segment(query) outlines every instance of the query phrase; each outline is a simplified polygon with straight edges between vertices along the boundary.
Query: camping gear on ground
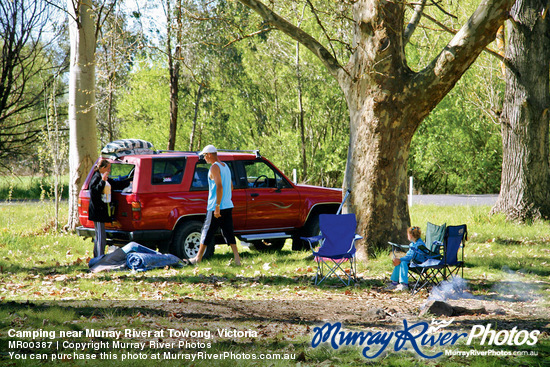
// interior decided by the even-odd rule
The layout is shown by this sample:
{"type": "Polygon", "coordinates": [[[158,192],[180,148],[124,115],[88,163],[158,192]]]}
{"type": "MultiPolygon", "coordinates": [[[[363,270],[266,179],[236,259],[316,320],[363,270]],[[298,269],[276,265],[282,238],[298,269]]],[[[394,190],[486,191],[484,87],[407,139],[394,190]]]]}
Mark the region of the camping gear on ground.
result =
{"type": "Polygon", "coordinates": [[[154,250],[150,249],[135,242],[131,242],[121,248],[118,248],[113,252],[90,260],[89,264],[90,272],[111,271],[129,269],[137,271],[145,271],[157,268],[163,268],[167,266],[178,267],[186,265],[182,260],[175,256],[170,254],[163,254],[154,250]]]}
{"type": "Polygon", "coordinates": [[[126,264],[129,269],[139,271],[143,271],[169,266],[183,266],[182,260],[171,254],[163,254],[154,250],[150,249],[135,242],[131,242],[122,248],[127,253],[126,264]]]}

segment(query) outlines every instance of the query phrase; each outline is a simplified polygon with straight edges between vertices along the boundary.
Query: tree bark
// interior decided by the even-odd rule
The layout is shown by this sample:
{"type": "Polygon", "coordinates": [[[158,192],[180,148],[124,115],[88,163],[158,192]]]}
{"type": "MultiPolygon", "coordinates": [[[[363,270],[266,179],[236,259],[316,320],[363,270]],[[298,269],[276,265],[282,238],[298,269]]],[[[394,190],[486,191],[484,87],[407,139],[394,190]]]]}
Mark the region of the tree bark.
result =
{"type": "MultiPolygon", "coordinates": [[[[199,108],[200,104],[200,100],[202,96],[202,90],[203,86],[200,82],[196,94],[194,110],[194,113],[192,125],[192,129],[190,135],[189,151],[193,151],[194,143],[196,134],[196,130],[198,117],[199,108]]],[[[200,150],[201,149],[199,145],[198,150],[200,150]]]]}
{"type": "Polygon", "coordinates": [[[306,182],[308,178],[308,171],[306,151],[305,119],[305,113],[303,105],[302,84],[302,80],[300,64],[300,43],[297,41],[296,46],[295,64],[297,83],[297,105],[298,111],[297,116],[297,120],[300,133],[301,147],[302,173],[302,181],[306,182]]]}
{"type": "Polygon", "coordinates": [[[91,0],[66,0],[69,14],[69,28],[71,48],[69,82],[69,106],[68,113],[70,134],[69,161],[70,172],[69,195],[69,218],[66,228],[73,231],[79,221],[78,214],[78,198],[79,192],[89,171],[97,158],[97,145],[95,91],[95,59],[96,37],[94,20],[91,0]]]}
{"type": "Polygon", "coordinates": [[[507,22],[506,62],[507,60],[505,100],[501,120],[503,151],[503,159],[500,195],[492,211],[505,213],[509,219],[524,221],[543,217],[547,218],[550,214],[550,204],[549,129],[550,92],[549,88],[550,32],[550,18],[541,16],[544,10],[541,2],[537,0],[518,0],[511,11],[511,20],[507,22]]]}
{"type": "Polygon", "coordinates": [[[353,3],[354,31],[353,50],[347,66],[341,66],[333,55],[309,34],[291,24],[259,1],[251,0],[239,0],[258,13],[269,23],[298,41],[319,57],[329,72],[337,79],[346,99],[350,115],[350,137],[344,187],[352,190],[351,200],[347,202],[346,211],[356,213],[358,220],[358,231],[364,238],[358,251],[363,258],[380,248],[387,247],[387,241],[406,242],[406,228],[410,222],[407,200],[407,161],[412,137],[421,122],[453,87],[486,46],[492,41],[499,26],[503,23],[514,0],[487,0],[482,2],[469,20],[440,53],[427,67],[418,72],[412,72],[406,62],[403,37],[405,2],[398,2],[374,0],[358,0],[353,3]]]}
{"type": "Polygon", "coordinates": [[[170,5],[171,0],[166,0],[167,10],[167,49],[170,78],[170,120],[168,150],[174,150],[176,142],[178,120],[179,98],[179,79],[181,63],[182,21],[181,1],[176,2],[176,20],[177,24],[176,35],[176,44],[174,54],[172,54],[172,48],[171,44],[172,38],[171,10],[170,5]]]}

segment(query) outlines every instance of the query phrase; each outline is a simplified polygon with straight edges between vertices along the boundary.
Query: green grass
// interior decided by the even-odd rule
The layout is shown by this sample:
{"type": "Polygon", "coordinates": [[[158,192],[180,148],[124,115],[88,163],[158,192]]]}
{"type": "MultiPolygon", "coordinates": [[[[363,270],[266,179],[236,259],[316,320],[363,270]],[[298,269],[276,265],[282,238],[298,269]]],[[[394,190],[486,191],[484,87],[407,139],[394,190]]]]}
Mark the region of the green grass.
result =
{"type": "Polygon", "coordinates": [[[430,205],[414,205],[411,210],[411,222],[415,225],[419,226],[425,231],[427,221],[439,225],[445,223],[452,225],[467,224],[468,228],[468,242],[473,244],[491,241],[499,241],[503,243],[515,243],[532,241],[539,242],[550,242],[550,221],[535,221],[529,224],[523,224],[506,221],[505,216],[501,214],[493,215],[489,215],[491,207],[485,206],[451,206],[441,207],[430,205]]]}
{"type": "MultiPolygon", "coordinates": [[[[40,176],[36,177],[32,176],[2,176],[0,179],[0,201],[17,200],[46,200],[54,198],[54,177],[44,177],[40,176]]],[[[60,182],[61,196],[64,200],[68,198],[68,186],[69,178],[68,175],[61,177],[60,182]]]]}
{"type": "MultiPolygon", "coordinates": [[[[545,365],[545,358],[530,356],[507,358],[450,356],[431,361],[421,359],[411,352],[391,352],[373,361],[365,360],[357,348],[310,348],[311,330],[315,325],[299,319],[271,320],[268,315],[251,315],[230,320],[202,316],[202,310],[221,304],[230,307],[232,302],[261,302],[268,307],[293,307],[304,301],[322,304],[327,299],[366,302],[365,296],[371,294],[386,297],[379,289],[384,285],[392,269],[389,251],[380,251],[375,258],[359,265],[361,281],[354,287],[343,287],[334,282],[314,287],[312,280],[315,265],[306,258],[307,253],[291,251],[290,241],[279,253],[260,253],[239,245],[244,266],[236,267],[231,264],[232,254],[228,246],[217,246],[215,255],[199,266],[138,272],[123,271],[93,274],[87,272],[87,262],[92,252],[92,242],[76,236],[55,231],[52,225],[53,205],[47,201],[0,204],[0,339],[0,363],[7,365],[37,365],[37,361],[9,359],[7,330],[52,330],[56,331],[96,329],[101,330],[166,330],[170,328],[200,330],[210,327],[260,330],[266,333],[255,339],[217,339],[207,351],[213,353],[231,352],[248,354],[260,352],[288,353],[297,355],[292,361],[277,361],[231,360],[217,361],[215,365],[274,366],[300,365],[305,366],[352,366],[366,364],[393,366],[498,366],[503,365],[518,366],[545,365]]],[[[474,295],[494,296],[499,286],[518,287],[515,291],[536,298],[538,307],[549,309],[550,248],[549,244],[550,223],[542,221],[524,225],[506,222],[502,216],[489,216],[489,207],[439,207],[414,205],[411,210],[412,223],[425,230],[426,222],[468,225],[469,239],[465,249],[467,264],[464,274],[474,295]]],[[[152,355],[158,350],[147,350],[147,361],[64,361],[70,365],[115,365],[149,366],[154,363],[152,355]]],[[[514,319],[512,323],[548,330],[547,322],[514,319]]],[[[535,350],[548,356],[549,342],[547,330],[535,350]]],[[[371,324],[363,320],[357,320],[360,330],[388,326],[383,322],[371,324]]],[[[457,345],[456,350],[489,350],[486,346],[457,345]]],[[[202,360],[193,362],[195,366],[211,366],[213,361],[202,360]]],[[[60,223],[66,221],[67,206],[62,204],[60,223]]],[[[112,353],[108,349],[96,351],[87,348],[86,354],[112,353]]],[[[119,356],[128,352],[135,353],[134,348],[113,351],[119,356]]],[[[162,361],[168,365],[189,365],[182,361],[162,361]]],[[[407,302],[406,294],[391,301],[396,303],[407,302]]],[[[82,337],[72,341],[89,342],[90,338],[82,337]]],[[[20,347],[19,352],[29,354],[31,350],[20,347]]],[[[32,350],[49,354],[49,348],[32,350]]],[[[479,318],[466,325],[486,322],[479,318]]]]}

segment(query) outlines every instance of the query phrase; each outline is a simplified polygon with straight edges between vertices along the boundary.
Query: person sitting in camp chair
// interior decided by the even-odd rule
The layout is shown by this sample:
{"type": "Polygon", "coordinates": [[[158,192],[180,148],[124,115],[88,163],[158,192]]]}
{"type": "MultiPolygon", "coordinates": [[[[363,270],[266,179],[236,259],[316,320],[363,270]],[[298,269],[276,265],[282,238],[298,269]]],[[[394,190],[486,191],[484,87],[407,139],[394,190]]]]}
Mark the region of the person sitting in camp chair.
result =
{"type": "Polygon", "coordinates": [[[421,252],[416,250],[421,246],[425,247],[425,243],[421,238],[421,231],[419,227],[409,227],[407,230],[407,236],[409,241],[411,241],[408,252],[402,258],[394,258],[393,261],[394,269],[390,278],[391,282],[385,290],[406,291],[408,290],[408,274],[409,264],[414,258],[414,261],[420,263],[426,260],[423,256],[421,252]]]}

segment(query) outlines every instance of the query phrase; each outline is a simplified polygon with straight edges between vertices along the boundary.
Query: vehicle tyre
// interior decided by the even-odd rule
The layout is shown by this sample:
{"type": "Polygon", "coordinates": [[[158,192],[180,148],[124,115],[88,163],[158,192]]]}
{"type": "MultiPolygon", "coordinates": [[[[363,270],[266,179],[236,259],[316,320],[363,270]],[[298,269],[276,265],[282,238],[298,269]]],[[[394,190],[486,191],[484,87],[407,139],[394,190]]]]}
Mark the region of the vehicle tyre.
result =
{"type": "Polygon", "coordinates": [[[301,239],[300,237],[309,237],[316,236],[321,234],[319,222],[319,214],[313,214],[308,220],[305,225],[300,231],[298,236],[293,237],[293,244],[292,249],[295,251],[306,251],[311,250],[307,241],[301,239]]]}
{"type": "MultiPolygon", "coordinates": [[[[182,259],[187,259],[194,258],[198,253],[200,247],[200,243],[202,227],[202,223],[198,221],[189,221],[191,222],[186,222],[178,226],[173,236],[172,243],[172,253],[182,259]]],[[[207,248],[203,256],[203,259],[207,259],[213,255],[215,247],[214,241],[211,241],[211,243],[207,244],[207,248]]]]}
{"type": "Polygon", "coordinates": [[[279,251],[284,247],[286,239],[282,238],[283,239],[272,239],[255,241],[251,241],[251,242],[255,249],[261,252],[270,252],[279,251]]]}

